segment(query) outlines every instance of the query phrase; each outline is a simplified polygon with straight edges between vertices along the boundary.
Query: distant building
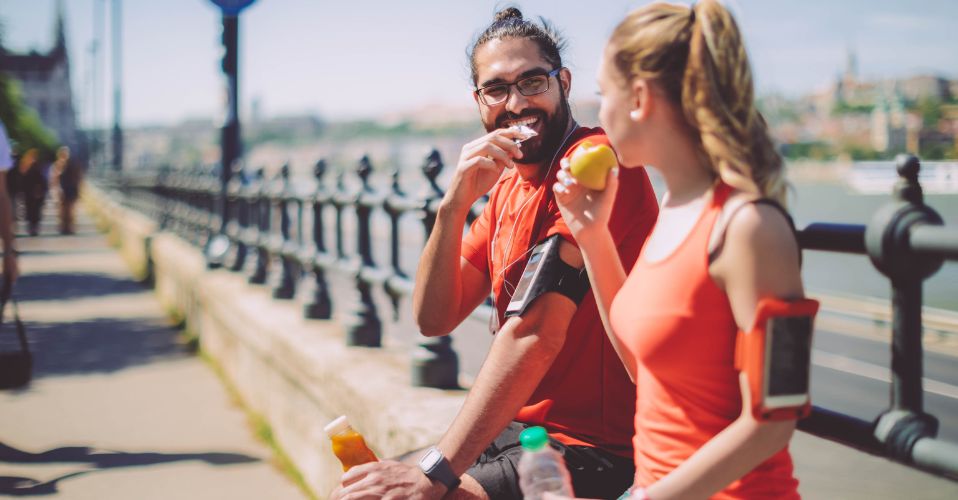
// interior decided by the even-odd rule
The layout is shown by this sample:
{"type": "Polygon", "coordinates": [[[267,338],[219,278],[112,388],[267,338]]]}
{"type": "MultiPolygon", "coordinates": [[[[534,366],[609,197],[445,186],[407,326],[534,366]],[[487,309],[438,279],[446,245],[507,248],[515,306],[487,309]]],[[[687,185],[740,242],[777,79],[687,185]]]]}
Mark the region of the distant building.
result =
{"type": "Polygon", "coordinates": [[[829,101],[832,106],[842,105],[859,106],[872,104],[881,91],[875,83],[862,81],[858,73],[857,57],[853,50],[849,49],[847,54],[846,67],[843,73],[837,77],[829,101]]]}
{"type": "Polygon", "coordinates": [[[843,149],[862,149],[885,153],[904,151],[920,154],[958,154],[958,104],[949,104],[958,100],[958,81],[941,76],[928,74],[878,80],[865,80],[859,74],[857,56],[849,49],[844,68],[827,87],[813,94],[785,103],[763,103],[788,113],[772,113],[770,117],[778,137],[786,143],[823,141],[843,149]],[[935,115],[933,111],[941,112],[936,123],[926,123],[935,115]],[[928,105],[936,106],[931,112],[928,105]]]}
{"type": "Polygon", "coordinates": [[[848,110],[858,108],[867,108],[893,96],[908,106],[926,99],[945,102],[958,97],[958,82],[934,75],[919,75],[903,78],[878,81],[865,81],[859,77],[857,58],[853,50],[848,50],[845,69],[837,75],[829,87],[815,96],[815,102],[819,112],[823,117],[832,114],[835,109],[848,110]]]}
{"type": "Polygon", "coordinates": [[[904,105],[900,97],[896,96],[892,99],[881,99],[874,107],[871,114],[871,145],[874,150],[883,152],[890,151],[903,151],[906,147],[907,132],[906,127],[906,115],[904,105]]]}
{"type": "Polygon", "coordinates": [[[53,48],[47,53],[32,52],[25,54],[19,54],[7,51],[0,43],[0,70],[19,82],[22,89],[25,104],[37,112],[43,124],[55,133],[61,143],[74,147],[78,146],[78,139],[70,76],[70,67],[65,38],[62,4],[58,2],[58,12],[55,24],[55,42],[53,48]]]}
{"type": "Polygon", "coordinates": [[[950,99],[952,95],[951,88],[951,82],[944,78],[938,76],[928,75],[921,75],[903,79],[898,82],[898,88],[906,100],[910,102],[916,102],[925,99],[932,99],[940,101],[946,101],[950,99]]]}

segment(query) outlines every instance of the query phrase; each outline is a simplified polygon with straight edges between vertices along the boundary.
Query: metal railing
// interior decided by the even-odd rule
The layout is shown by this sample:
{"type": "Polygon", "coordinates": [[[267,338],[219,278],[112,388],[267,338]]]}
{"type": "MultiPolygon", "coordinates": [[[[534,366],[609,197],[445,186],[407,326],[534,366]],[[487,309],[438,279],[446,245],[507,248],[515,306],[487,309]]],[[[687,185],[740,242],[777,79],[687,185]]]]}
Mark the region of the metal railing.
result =
{"type": "MultiPolygon", "coordinates": [[[[217,167],[181,169],[162,168],[151,172],[128,172],[123,176],[98,180],[104,187],[120,190],[125,204],[158,220],[161,230],[171,231],[204,250],[210,267],[224,267],[235,272],[249,272],[249,284],[273,284],[272,296],[281,301],[296,298],[305,278],[312,282],[312,291],[304,306],[304,316],[313,319],[332,319],[335,300],[344,299],[337,309],[337,318],[345,324],[348,345],[378,347],[382,344],[383,321],[373,293],[378,289],[387,295],[396,319],[402,299],[412,294],[413,283],[408,270],[401,267],[401,223],[407,216],[418,219],[422,228],[421,249],[433,227],[443,192],[436,180],[444,166],[438,151],[432,150],[421,167],[423,192],[413,196],[401,190],[399,169],[393,172],[390,187],[375,189],[369,180],[374,168],[368,157],[361,158],[349,179],[344,169],[331,181],[327,179],[328,165],[324,159],[314,164],[312,182],[292,178],[287,164],[273,178],[267,178],[263,169],[248,173],[238,161],[234,166],[224,202],[217,167]],[[375,262],[372,221],[374,215],[385,215],[389,222],[389,265],[375,262]],[[328,277],[332,272],[353,282],[352,298],[347,290],[332,291],[328,277]],[[327,215],[333,215],[332,248],[328,244],[327,215]],[[347,252],[351,239],[356,252],[347,252]]],[[[422,340],[413,359],[412,384],[440,388],[458,388],[458,357],[452,347],[452,340],[449,336],[422,340]]],[[[486,303],[472,317],[487,317],[492,311],[486,303]]],[[[481,208],[481,201],[469,216],[470,223],[481,208]]]]}
{"type": "MultiPolygon", "coordinates": [[[[162,229],[173,231],[204,249],[212,267],[224,266],[235,272],[249,271],[249,283],[265,284],[273,277],[275,299],[293,299],[304,276],[314,282],[314,291],[303,309],[306,318],[331,319],[334,298],[326,275],[336,272],[352,279],[356,306],[344,317],[349,345],[380,347],[383,325],[372,293],[377,286],[391,299],[394,321],[402,299],[411,294],[413,282],[401,264],[400,228],[403,217],[416,217],[423,226],[423,243],[431,232],[443,192],[436,181],[444,165],[436,150],[428,155],[421,169],[425,191],[416,197],[401,191],[398,167],[387,190],[373,188],[369,180],[373,167],[367,156],[358,161],[350,188],[343,170],[331,184],[326,178],[328,164],[321,159],[314,167],[312,184],[292,183],[287,165],[273,178],[265,178],[262,168],[251,175],[236,166],[224,202],[215,169],[165,170],[151,174],[113,179],[112,186],[122,191],[125,203],[159,220],[162,229]],[[371,216],[378,211],[389,217],[389,265],[374,261],[371,216]],[[346,215],[354,217],[355,255],[347,253],[346,215]],[[327,247],[325,214],[334,211],[334,248],[327,247]]],[[[903,155],[898,160],[899,179],[892,198],[867,225],[812,223],[797,233],[802,249],[868,255],[876,268],[891,280],[893,313],[891,352],[892,385],[889,409],[870,422],[818,407],[798,427],[808,433],[943,475],[958,479],[958,445],[936,439],[939,422],[923,409],[922,283],[948,260],[958,260],[958,228],[944,226],[941,217],[924,203],[918,176],[920,166],[917,158],[903,155]]],[[[458,361],[449,337],[424,340],[413,362],[413,384],[444,388],[457,388],[458,361]]],[[[492,310],[486,304],[472,316],[487,319],[492,310]]],[[[338,300],[347,291],[339,290],[335,294],[338,300]]]]}
{"type": "Polygon", "coordinates": [[[892,382],[889,408],[870,422],[816,407],[811,416],[799,422],[799,428],[809,433],[924,469],[958,478],[958,445],[937,439],[938,420],[923,410],[922,282],[939,270],[945,260],[958,260],[958,228],[944,226],[940,215],[924,203],[922,189],[918,181],[920,165],[916,156],[902,155],[896,160],[899,179],[895,185],[892,201],[880,208],[867,225],[811,224],[799,233],[799,241],[803,249],[868,255],[874,266],[891,282],[893,315],[892,326],[891,359],[892,382]]]}

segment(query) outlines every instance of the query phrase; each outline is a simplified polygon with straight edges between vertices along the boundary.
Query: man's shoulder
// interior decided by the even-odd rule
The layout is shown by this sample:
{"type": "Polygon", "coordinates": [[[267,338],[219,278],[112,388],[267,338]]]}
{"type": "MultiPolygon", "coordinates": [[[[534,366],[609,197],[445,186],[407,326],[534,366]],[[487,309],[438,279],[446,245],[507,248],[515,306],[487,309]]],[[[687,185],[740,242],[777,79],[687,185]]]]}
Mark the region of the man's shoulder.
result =
{"type": "Polygon", "coordinates": [[[603,129],[599,127],[579,127],[573,136],[567,148],[563,153],[563,157],[569,156],[578,146],[587,141],[594,145],[598,144],[611,145],[607,136],[603,129]]]}

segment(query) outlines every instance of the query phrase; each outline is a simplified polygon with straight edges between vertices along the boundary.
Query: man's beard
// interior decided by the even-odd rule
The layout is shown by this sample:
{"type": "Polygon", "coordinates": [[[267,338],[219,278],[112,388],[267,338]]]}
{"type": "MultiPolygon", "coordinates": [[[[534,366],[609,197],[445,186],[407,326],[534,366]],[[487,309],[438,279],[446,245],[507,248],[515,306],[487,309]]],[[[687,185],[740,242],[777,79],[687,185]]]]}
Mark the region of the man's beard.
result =
{"type": "Polygon", "coordinates": [[[504,128],[504,122],[536,116],[543,125],[543,133],[522,142],[520,146],[523,156],[514,162],[524,164],[534,164],[550,160],[555,154],[563,141],[571,112],[569,104],[563,93],[556,111],[550,119],[542,109],[526,109],[521,114],[505,113],[498,118],[494,126],[485,125],[488,132],[500,128],[504,128]]]}

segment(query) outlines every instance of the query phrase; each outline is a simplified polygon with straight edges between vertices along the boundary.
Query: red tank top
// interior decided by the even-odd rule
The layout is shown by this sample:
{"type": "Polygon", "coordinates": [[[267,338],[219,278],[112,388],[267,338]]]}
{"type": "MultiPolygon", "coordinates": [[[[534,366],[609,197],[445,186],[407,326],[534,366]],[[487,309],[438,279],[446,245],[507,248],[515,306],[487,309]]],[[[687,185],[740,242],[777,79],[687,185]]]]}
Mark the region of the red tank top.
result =
{"type": "MultiPolygon", "coordinates": [[[[711,231],[731,190],[725,184],[719,184],[689,234],[670,255],[660,261],[648,262],[644,250],[613,302],[610,315],[614,332],[637,358],[637,396],[634,444],[637,485],[648,486],[672,471],[740,415],[742,404],[737,372],[734,368],[734,345],[737,329],[727,296],[714,282],[708,272],[708,244],[711,231]]],[[[713,497],[718,499],[799,498],[790,456],[787,447],[713,497]]]]}

